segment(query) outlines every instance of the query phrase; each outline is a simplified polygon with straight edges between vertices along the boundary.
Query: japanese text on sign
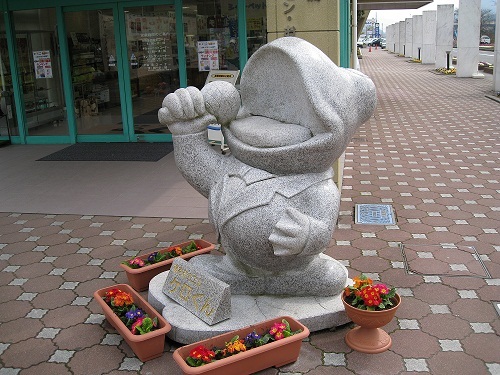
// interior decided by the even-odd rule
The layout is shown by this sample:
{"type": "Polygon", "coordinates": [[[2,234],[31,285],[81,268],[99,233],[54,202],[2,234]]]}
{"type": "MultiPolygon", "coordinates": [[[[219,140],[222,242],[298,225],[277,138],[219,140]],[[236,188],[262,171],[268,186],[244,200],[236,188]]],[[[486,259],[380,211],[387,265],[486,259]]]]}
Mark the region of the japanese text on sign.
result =
{"type": "Polygon", "coordinates": [[[198,59],[199,71],[219,70],[219,60],[218,41],[200,41],[197,43],[198,59]]]}

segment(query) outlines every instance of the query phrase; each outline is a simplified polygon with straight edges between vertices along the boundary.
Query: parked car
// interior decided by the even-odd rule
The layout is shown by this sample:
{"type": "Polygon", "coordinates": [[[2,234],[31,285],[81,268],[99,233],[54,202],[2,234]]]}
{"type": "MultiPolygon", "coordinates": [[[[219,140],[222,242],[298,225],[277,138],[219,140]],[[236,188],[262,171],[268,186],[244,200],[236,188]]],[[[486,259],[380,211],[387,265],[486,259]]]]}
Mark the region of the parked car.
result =
{"type": "Polygon", "coordinates": [[[480,44],[490,44],[491,42],[490,37],[486,35],[482,35],[480,39],[480,44]]]}
{"type": "Polygon", "coordinates": [[[386,48],[386,40],[385,38],[381,38],[380,40],[380,44],[381,48],[386,48]]]}
{"type": "Polygon", "coordinates": [[[369,46],[381,46],[381,38],[373,38],[366,44],[369,46]]]}
{"type": "Polygon", "coordinates": [[[357,46],[358,48],[362,48],[366,46],[365,39],[363,38],[359,38],[357,42],[357,46]]]}

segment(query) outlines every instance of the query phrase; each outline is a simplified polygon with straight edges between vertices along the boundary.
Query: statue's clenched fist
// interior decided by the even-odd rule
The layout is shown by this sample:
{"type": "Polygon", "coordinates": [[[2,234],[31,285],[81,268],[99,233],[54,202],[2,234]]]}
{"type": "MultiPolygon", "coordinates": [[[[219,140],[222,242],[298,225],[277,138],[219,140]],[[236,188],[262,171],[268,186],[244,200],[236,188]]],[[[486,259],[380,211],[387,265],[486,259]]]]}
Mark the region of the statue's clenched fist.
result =
{"type": "Polygon", "coordinates": [[[216,123],[215,118],[206,111],[204,98],[201,92],[196,87],[191,87],[177,89],[174,93],[168,94],[163,101],[162,106],[158,113],[158,117],[161,124],[167,125],[173,135],[193,134],[206,130],[207,124],[216,123]]]}
{"type": "Polygon", "coordinates": [[[226,125],[237,117],[240,106],[240,97],[238,92],[232,84],[222,81],[215,81],[206,85],[201,91],[194,87],[181,88],[172,93],[168,94],[163,101],[162,106],[158,113],[158,117],[161,124],[168,126],[173,135],[192,134],[200,132],[206,129],[207,125],[218,123],[224,125],[226,125]]]}

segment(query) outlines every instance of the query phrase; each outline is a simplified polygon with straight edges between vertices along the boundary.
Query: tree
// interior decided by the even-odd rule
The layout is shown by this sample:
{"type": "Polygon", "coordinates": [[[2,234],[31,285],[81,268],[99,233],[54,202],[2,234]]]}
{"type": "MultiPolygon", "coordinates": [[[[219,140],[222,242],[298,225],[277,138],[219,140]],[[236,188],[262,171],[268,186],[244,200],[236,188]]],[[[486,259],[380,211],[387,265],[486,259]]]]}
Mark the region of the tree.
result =
{"type": "Polygon", "coordinates": [[[496,15],[493,11],[492,9],[481,9],[480,31],[480,35],[486,35],[490,37],[492,44],[494,41],[495,27],[496,15]]]}

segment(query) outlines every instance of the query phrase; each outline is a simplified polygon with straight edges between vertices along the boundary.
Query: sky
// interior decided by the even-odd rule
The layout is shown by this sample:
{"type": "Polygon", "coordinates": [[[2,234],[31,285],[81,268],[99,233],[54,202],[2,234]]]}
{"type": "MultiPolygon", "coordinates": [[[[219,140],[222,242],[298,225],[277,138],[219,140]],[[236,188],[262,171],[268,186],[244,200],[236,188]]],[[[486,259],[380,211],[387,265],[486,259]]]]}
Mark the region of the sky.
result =
{"type": "MultiPolygon", "coordinates": [[[[436,10],[438,5],[449,4],[453,4],[455,8],[459,8],[459,0],[434,0],[432,3],[417,9],[407,10],[406,9],[400,10],[383,10],[371,11],[368,18],[376,18],[380,25],[380,28],[385,31],[386,27],[397,22],[405,20],[405,18],[410,18],[415,15],[421,15],[422,11],[431,10],[436,10]]],[[[490,9],[495,10],[497,1],[493,0],[481,0],[481,4],[482,8],[490,9]]]]}

